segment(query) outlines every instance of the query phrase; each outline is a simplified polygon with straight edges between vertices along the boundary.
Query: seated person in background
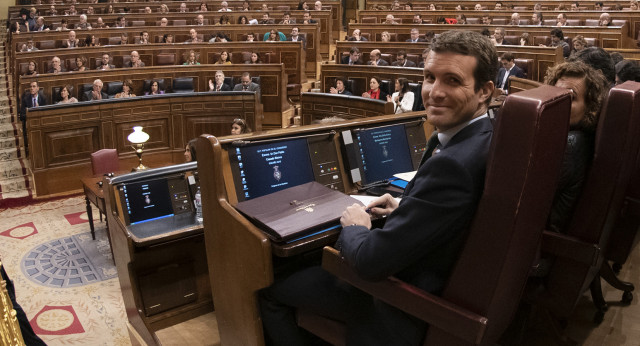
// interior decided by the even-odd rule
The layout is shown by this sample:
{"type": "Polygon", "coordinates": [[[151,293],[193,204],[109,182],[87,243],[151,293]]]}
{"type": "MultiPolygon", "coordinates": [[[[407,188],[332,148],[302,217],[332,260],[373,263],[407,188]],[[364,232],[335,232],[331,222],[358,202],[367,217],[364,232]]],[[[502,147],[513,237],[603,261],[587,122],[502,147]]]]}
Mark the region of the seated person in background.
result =
{"type": "Polygon", "coordinates": [[[511,43],[509,42],[504,39],[505,33],[505,29],[501,27],[496,27],[498,28],[495,28],[493,37],[492,41],[496,46],[501,45],[507,45],[511,43]]]}
{"type": "Polygon", "coordinates": [[[76,9],[74,4],[71,4],[66,12],[66,15],[73,16],[78,15],[77,9],[76,9]]]}
{"type": "Polygon", "coordinates": [[[361,31],[358,29],[354,29],[351,37],[348,38],[348,41],[367,41],[367,39],[361,36],[361,31]]]}
{"type": "Polygon", "coordinates": [[[69,30],[68,25],[68,20],[63,18],[61,21],[61,25],[57,28],[56,27],[56,31],[67,31],[69,30]]]}
{"type": "Polygon", "coordinates": [[[394,103],[394,110],[395,114],[413,111],[412,110],[414,103],[414,93],[411,91],[409,91],[409,81],[405,78],[397,78],[395,84],[395,92],[391,95],[387,95],[387,101],[394,103]]]}
{"type": "Polygon", "coordinates": [[[223,50],[220,54],[218,60],[214,63],[217,64],[231,64],[229,53],[225,50],[223,50]]]}
{"type": "Polygon", "coordinates": [[[111,64],[110,63],[110,55],[107,53],[103,53],[102,56],[100,63],[97,67],[96,69],[99,70],[108,70],[115,69],[115,66],[111,64]]]}
{"type": "Polygon", "coordinates": [[[398,24],[395,20],[393,14],[388,14],[386,17],[384,22],[382,23],[385,24],[398,24]]]}
{"type": "Polygon", "coordinates": [[[476,11],[481,11],[482,9],[482,5],[478,3],[479,4],[475,4],[474,9],[476,11]]]}
{"type": "Polygon", "coordinates": [[[73,90],[71,86],[72,85],[66,84],[68,85],[63,86],[61,90],[60,91],[60,99],[59,104],[72,103],[76,103],[79,101],[74,97],[70,97],[70,91],[73,90]]]}
{"type": "Polygon", "coordinates": [[[261,58],[258,52],[251,52],[250,60],[245,61],[245,64],[260,64],[262,63],[261,58]]]}
{"type": "Polygon", "coordinates": [[[198,62],[198,54],[194,50],[190,50],[188,54],[188,56],[186,60],[183,64],[184,65],[200,65],[200,62],[198,62]]]}
{"type": "Polygon", "coordinates": [[[570,121],[570,128],[560,177],[548,221],[548,228],[557,232],[566,232],[567,221],[571,218],[576,201],[580,194],[593,156],[595,131],[602,102],[608,91],[608,82],[602,73],[579,61],[559,64],[549,69],[545,78],[545,84],[568,89],[572,92],[572,99],[570,121]]]}
{"type": "Polygon", "coordinates": [[[599,18],[598,26],[610,26],[611,24],[611,19],[610,14],[605,12],[606,13],[602,13],[599,18]]]}
{"type": "Polygon", "coordinates": [[[130,56],[130,60],[126,65],[125,67],[130,67],[135,68],[144,67],[145,63],[144,62],[140,60],[140,56],[138,52],[136,51],[132,51],[130,56]]]}
{"type": "Polygon", "coordinates": [[[241,15],[243,16],[238,17],[237,24],[248,25],[249,23],[249,18],[248,20],[247,16],[241,15]]]}
{"type": "Polygon", "coordinates": [[[251,129],[243,119],[237,118],[239,119],[234,119],[231,125],[231,135],[237,135],[251,132],[251,129]]]}
{"type": "Polygon", "coordinates": [[[316,1],[314,4],[314,10],[318,11],[322,10],[322,5],[321,1],[316,1]]]}
{"type": "Polygon", "coordinates": [[[100,46],[100,45],[95,36],[95,35],[90,34],[88,35],[87,35],[84,42],[84,46],[87,47],[91,47],[100,46]]]}
{"type": "Polygon", "coordinates": [[[79,56],[81,57],[76,57],[75,61],[76,65],[76,68],[73,70],[76,72],[80,72],[84,71],[88,69],[86,65],[87,61],[87,59],[83,56],[79,56]]]}
{"type": "Polygon", "coordinates": [[[484,14],[486,15],[482,15],[482,22],[480,22],[484,25],[491,25],[492,23],[492,18],[488,15],[484,14]]]}
{"type": "Polygon", "coordinates": [[[250,2],[245,0],[244,2],[243,0],[242,7],[241,11],[251,11],[251,7],[250,2]]]}
{"type": "Polygon", "coordinates": [[[90,29],[91,29],[91,25],[87,22],[87,17],[85,14],[81,14],[79,17],[79,21],[76,25],[75,23],[75,29],[85,30],[90,29]]]}
{"type": "Polygon", "coordinates": [[[228,25],[232,24],[230,22],[229,16],[225,14],[222,14],[218,22],[214,25],[228,25]]]}
{"type": "Polygon", "coordinates": [[[572,39],[572,43],[573,49],[572,47],[571,55],[575,54],[575,53],[584,49],[588,46],[586,41],[582,35],[577,35],[572,39]]]}
{"type": "Polygon", "coordinates": [[[34,31],[48,31],[52,28],[50,26],[45,24],[45,20],[44,17],[41,16],[36,19],[36,26],[34,31]]]}
{"type": "Polygon", "coordinates": [[[570,11],[577,11],[581,10],[579,8],[579,4],[578,2],[575,2],[571,3],[570,11]]]}
{"type": "Polygon", "coordinates": [[[525,32],[521,34],[519,41],[521,46],[527,46],[531,45],[531,38],[529,33],[527,32],[525,32]]]}
{"type": "Polygon", "coordinates": [[[253,42],[255,41],[255,37],[254,33],[248,33],[246,36],[246,42],[253,42]]]}
{"type": "Polygon", "coordinates": [[[51,4],[49,12],[50,17],[51,16],[57,16],[58,14],[58,12],[55,6],[55,4],[51,4]]]}
{"type": "Polygon", "coordinates": [[[566,26],[567,17],[565,13],[559,13],[557,17],[557,26],[566,26]]]}
{"type": "Polygon", "coordinates": [[[636,61],[632,60],[622,60],[615,65],[616,76],[615,79],[615,84],[617,85],[625,82],[631,80],[631,81],[640,82],[640,67],[636,61]]]}
{"type": "Polygon", "coordinates": [[[122,32],[120,38],[120,45],[124,45],[129,43],[128,41],[128,37],[127,33],[122,32]]]}
{"type": "Polygon", "coordinates": [[[225,77],[224,72],[219,70],[218,72],[217,70],[214,76],[214,80],[209,80],[209,91],[217,92],[224,91],[231,91],[231,87],[225,83],[224,82],[225,77]]]}
{"type": "Polygon", "coordinates": [[[233,10],[228,7],[228,3],[226,1],[222,1],[221,4],[221,8],[217,11],[220,12],[229,12],[233,10]]]}
{"type": "Polygon", "coordinates": [[[313,19],[311,13],[308,11],[307,11],[303,13],[303,18],[302,23],[305,24],[312,24],[317,23],[317,21],[313,19]]]}
{"type": "Polygon", "coordinates": [[[387,31],[383,31],[381,34],[381,42],[390,42],[391,38],[389,32],[387,31]]]}
{"type": "MultiPolygon", "coordinates": [[[[550,47],[554,47],[561,46],[563,51],[563,57],[567,58],[570,54],[570,48],[567,42],[564,41],[564,35],[562,30],[558,28],[553,28],[550,33],[551,37],[551,42],[549,46],[550,47]]],[[[541,46],[543,46],[542,43],[541,46]]]]}
{"type": "Polygon", "coordinates": [[[467,19],[465,14],[463,13],[459,14],[457,14],[456,17],[457,24],[462,25],[468,24],[467,23],[467,19]]]}
{"type": "Polygon", "coordinates": [[[511,16],[510,22],[509,25],[513,25],[518,26],[520,22],[520,17],[519,13],[513,13],[511,16]]]}
{"type": "Polygon", "coordinates": [[[115,23],[115,27],[118,28],[125,28],[126,26],[126,20],[124,16],[118,16],[115,23]]]}
{"type": "Polygon", "coordinates": [[[356,65],[361,65],[363,64],[361,60],[360,59],[360,52],[358,48],[354,46],[355,47],[351,47],[349,54],[349,56],[346,56],[341,59],[341,64],[356,65]]]}
{"type": "Polygon", "coordinates": [[[186,7],[186,3],[182,2],[179,7],[177,12],[181,13],[185,13],[188,12],[187,5],[186,7]]]}
{"type": "Polygon", "coordinates": [[[422,52],[422,60],[418,65],[419,68],[424,68],[426,62],[428,58],[430,50],[429,48],[425,48],[422,52]]]}
{"type": "Polygon", "coordinates": [[[337,79],[336,77],[336,86],[330,88],[330,93],[335,94],[340,94],[350,96],[352,95],[352,93],[346,89],[347,81],[346,83],[346,78],[342,77],[338,77],[337,79]]]}
{"type": "MultiPolygon", "coordinates": [[[[34,81],[30,83],[29,90],[25,91],[26,92],[22,95],[21,106],[19,116],[20,120],[24,122],[26,121],[27,109],[35,107],[43,106],[48,105],[47,100],[43,92],[39,87],[38,82],[34,81]]],[[[26,138],[27,131],[23,131],[26,138]]]]}
{"type": "Polygon", "coordinates": [[[400,50],[396,55],[396,61],[392,62],[392,66],[401,67],[416,67],[416,64],[412,61],[407,59],[407,55],[405,51],[404,50],[400,50]]]}
{"type": "Polygon", "coordinates": [[[514,55],[510,52],[505,52],[502,56],[500,61],[502,66],[499,70],[497,78],[495,82],[496,90],[502,94],[508,94],[509,86],[509,77],[514,76],[520,78],[524,78],[524,71],[519,67],[515,64],[514,55]]]}
{"type": "Polygon", "coordinates": [[[423,24],[423,20],[421,15],[418,13],[417,13],[413,15],[413,23],[416,24],[423,24]]]}
{"type": "Polygon", "coordinates": [[[259,20],[259,24],[273,24],[274,22],[274,20],[270,18],[270,16],[268,12],[264,12],[260,21],[259,20]]]}
{"type": "Polygon", "coordinates": [[[289,11],[285,11],[283,14],[283,16],[281,22],[280,20],[278,24],[295,24],[295,18],[291,18],[291,14],[289,11]]]}
{"type": "Polygon", "coordinates": [[[161,19],[159,25],[161,27],[167,27],[168,25],[168,19],[164,17],[162,18],[161,19]]]}
{"type": "Polygon", "coordinates": [[[196,146],[197,138],[196,138],[189,141],[185,148],[184,156],[185,158],[185,162],[192,162],[197,161],[196,150],[196,146]]]}
{"type": "Polygon", "coordinates": [[[260,94],[260,87],[258,84],[251,81],[251,77],[249,73],[250,72],[244,72],[241,77],[241,82],[240,84],[236,84],[233,90],[234,91],[254,91],[258,93],[259,96],[260,94]]]}
{"type": "Polygon", "coordinates": [[[34,45],[34,43],[33,39],[29,39],[26,44],[23,44],[21,50],[19,51],[23,52],[27,52],[36,51],[40,50],[34,45]]]}
{"type": "Polygon", "coordinates": [[[367,91],[362,94],[362,97],[367,98],[382,100],[386,100],[387,98],[387,93],[383,91],[380,89],[381,81],[379,77],[373,76],[370,80],[370,90],[367,91]]]}
{"type": "Polygon", "coordinates": [[[532,14],[531,23],[532,25],[539,26],[543,25],[543,14],[540,12],[535,12],[532,14]]]}
{"type": "MultiPolygon", "coordinates": [[[[391,276],[436,295],[444,288],[466,240],[466,233],[478,206],[483,191],[487,157],[492,135],[492,125],[486,114],[493,90],[497,57],[495,48],[487,38],[470,31],[450,31],[440,34],[434,41],[426,69],[422,93],[428,122],[439,130],[436,137],[440,138],[442,149],[434,156],[425,155],[414,179],[408,184],[400,203],[389,195],[382,196],[365,207],[357,205],[346,208],[340,221],[343,228],[336,246],[347,263],[364,281],[380,281],[391,276]],[[370,215],[367,209],[375,216],[387,216],[383,228],[372,228],[370,215]],[[460,79],[460,84],[444,86],[453,76],[460,79]]],[[[310,266],[286,276],[284,272],[271,286],[259,292],[259,304],[267,345],[314,345],[313,341],[295,323],[295,310],[299,308],[342,322],[346,325],[347,344],[374,345],[421,345],[428,325],[349,285],[317,266],[310,266]]]]}
{"type": "MultiPolygon", "coordinates": [[[[93,15],[95,14],[95,10],[93,6],[88,6],[86,12],[87,15],[93,15]]],[[[94,3],[98,3],[96,2],[91,2],[94,3]]]]}
{"type": "Polygon", "coordinates": [[[167,14],[169,13],[169,9],[167,5],[165,4],[161,4],[157,11],[160,14],[167,14]]]}
{"type": "Polygon", "coordinates": [[[69,30],[68,38],[62,42],[63,48],[74,48],[78,46],[79,42],[79,41],[76,37],[76,32],[72,30],[70,32],[69,30]]]}
{"type": "Polygon", "coordinates": [[[269,42],[286,41],[286,37],[283,33],[278,31],[274,29],[273,29],[266,33],[265,33],[263,37],[263,41],[269,42]]]}
{"type": "Polygon", "coordinates": [[[630,3],[630,9],[631,11],[635,11],[639,10],[638,0],[631,0],[630,3]]]}
{"type": "Polygon", "coordinates": [[[414,43],[421,42],[425,42],[425,39],[421,38],[420,35],[419,30],[416,28],[412,28],[410,32],[410,38],[405,41],[414,43]]]}
{"type": "Polygon", "coordinates": [[[202,2],[201,3],[199,9],[198,8],[197,12],[208,12],[208,7],[206,3],[202,2]]]}
{"type": "Polygon", "coordinates": [[[60,58],[56,56],[55,55],[52,59],[52,66],[48,71],[48,73],[52,73],[55,74],[63,72],[66,72],[66,69],[62,66],[60,58]]]}
{"type": "Polygon", "coordinates": [[[28,63],[27,70],[22,76],[34,76],[38,75],[38,73],[36,67],[37,66],[35,61],[34,60],[30,60],[28,63]]]}
{"type": "Polygon", "coordinates": [[[624,60],[624,56],[619,52],[611,52],[610,55],[610,57],[614,65],[614,67],[620,62],[624,60]]]}
{"type": "Polygon", "coordinates": [[[502,9],[503,4],[500,2],[496,2],[494,8],[494,10],[502,10],[503,8],[502,9]]]}
{"type": "Polygon", "coordinates": [[[175,43],[174,40],[174,35],[170,34],[164,34],[163,37],[163,43],[171,44],[175,43]]]}
{"type": "Polygon", "coordinates": [[[198,34],[196,30],[194,29],[190,29],[189,34],[189,39],[184,42],[187,43],[201,43],[204,41],[198,37],[198,34]]]}
{"type": "Polygon", "coordinates": [[[154,80],[151,83],[150,87],[150,91],[145,92],[145,95],[159,95],[164,94],[164,90],[161,90],[158,81],[154,80]]]}
{"type": "Polygon", "coordinates": [[[204,16],[201,14],[200,14],[196,16],[195,21],[195,25],[199,26],[203,26],[204,24],[204,16]]]}
{"type": "Polygon", "coordinates": [[[615,64],[610,53],[599,47],[589,47],[577,52],[569,58],[569,61],[582,61],[597,71],[599,71],[604,75],[608,82],[608,87],[612,87],[615,83],[615,64]]]}
{"type": "MultiPolygon", "coordinates": [[[[536,11],[541,11],[542,9],[542,7],[540,3],[536,3],[535,5],[534,3],[534,7],[533,10],[536,11]]],[[[596,8],[597,6],[597,1],[596,3],[596,8]]]]}
{"type": "Polygon", "coordinates": [[[123,82],[122,90],[123,91],[115,95],[115,98],[123,98],[136,97],[136,95],[132,93],[133,86],[133,82],[129,79],[125,79],[123,82]]]}
{"type": "Polygon", "coordinates": [[[387,61],[381,58],[381,54],[380,50],[376,49],[375,49],[370,52],[370,61],[366,64],[374,66],[388,66],[389,64],[387,61]]]}
{"type": "Polygon", "coordinates": [[[306,40],[304,36],[299,34],[299,28],[297,27],[293,27],[291,31],[291,35],[288,39],[287,37],[287,41],[298,42],[296,41],[301,41],[302,43],[303,49],[306,49],[306,40]]]}
{"type": "Polygon", "coordinates": [[[144,9],[144,13],[146,14],[150,14],[152,13],[152,9],[148,6],[147,5],[144,9]]]}
{"type": "Polygon", "coordinates": [[[139,35],[139,44],[149,44],[149,33],[146,31],[142,31],[139,35]]]}
{"type": "Polygon", "coordinates": [[[299,4],[298,5],[297,10],[303,10],[308,11],[310,9],[308,4],[306,0],[300,0],[299,4]]]}

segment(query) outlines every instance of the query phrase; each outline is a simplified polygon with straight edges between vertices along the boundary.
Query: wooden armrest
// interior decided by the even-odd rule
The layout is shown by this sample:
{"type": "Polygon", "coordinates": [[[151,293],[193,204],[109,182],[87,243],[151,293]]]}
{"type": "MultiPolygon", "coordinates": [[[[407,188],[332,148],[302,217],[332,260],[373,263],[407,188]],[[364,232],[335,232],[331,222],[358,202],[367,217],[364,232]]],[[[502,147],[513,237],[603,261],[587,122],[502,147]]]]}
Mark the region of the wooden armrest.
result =
{"type": "Polygon", "coordinates": [[[379,282],[371,282],[361,279],[347,264],[336,249],[329,247],[325,247],[323,252],[322,267],[329,272],[341,279],[381,300],[426,322],[433,327],[441,329],[457,336],[470,343],[479,344],[483,338],[488,322],[487,318],[462,308],[439,297],[424,291],[414,286],[392,277],[379,282]]]}
{"type": "Polygon", "coordinates": [[[587,243],[570,236],[556,232],[550,231],[544,231],[543,234],[541,246],[542,251],[560,257],[571,259],[591,266],[595,266],[600,252],[600,248],[597,244],[587,243]]]}

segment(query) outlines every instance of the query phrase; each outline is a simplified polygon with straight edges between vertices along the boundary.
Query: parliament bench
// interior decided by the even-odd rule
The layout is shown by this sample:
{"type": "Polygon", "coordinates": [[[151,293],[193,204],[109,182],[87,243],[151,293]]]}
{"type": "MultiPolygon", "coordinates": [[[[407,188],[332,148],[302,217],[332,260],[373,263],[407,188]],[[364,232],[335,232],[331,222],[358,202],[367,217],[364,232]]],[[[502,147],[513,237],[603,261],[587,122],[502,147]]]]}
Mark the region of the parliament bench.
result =
{"type": "Polygon", "coordinates": [[[358,96],[351,96],[326,93],[306,92],[301,94],[302,117],[301,121],[303,125],[309,125],[317,122],[323,119],[336,117],[343,120],[349,120],[358,119],[394,113],[393,103],[382,100],[369,99],[358,96]]]}
{"type": "MultiPolygon", "coordinates": [[[[564,3],[560,3],[554,0],[519,0],[516,2],[503,2],[502,11],[507,12],[516,12],[521,10],[516,8],[526,7],[527,10],[532,10],[536,4],[540,4],[543,11],[553,10],[561,4],[567,7],[567,12],[569,12],[570,6],[570,2],[564,3]],[[507,9],[507,5],[513,5],[515,9],[511,10],[507,9]]],[[[497,1],[491,0],[470,0],[452,1],[446,0],[437,2],[438,9],[454,10],[458,5],[462,6],[463,10],[473,10],[476,4],[480,4],[484,10],[493,10],[497,1]]],[[[381,0],[365,0],[365,9],[371,9],[384,7],[388,9],[390,4],[389,1],[381,0]]],[[[581,10],[595,10],[595,4],[599,0],[584,0],[579,2],[581,10]]],[[[412,1],[414,9],[419,8],[427,10],[432,1],[427,0],[412,1]]],[[[605,2],[606,7],[610,8],[614,5],[621,5],[625,7],[629,7],[629,1],[625,0],[614,0],[605,2]]]]}

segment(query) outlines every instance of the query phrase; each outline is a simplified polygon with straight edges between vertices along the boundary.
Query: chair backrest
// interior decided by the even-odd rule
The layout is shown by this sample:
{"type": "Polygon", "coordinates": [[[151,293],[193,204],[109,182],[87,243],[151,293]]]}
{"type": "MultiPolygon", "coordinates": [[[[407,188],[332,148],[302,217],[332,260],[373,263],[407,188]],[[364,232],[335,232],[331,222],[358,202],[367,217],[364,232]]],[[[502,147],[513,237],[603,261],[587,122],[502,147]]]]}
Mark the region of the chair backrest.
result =
{"type": "Polygon", "coordinates": [[[362,22],[360,23],[377,23],[377,17],[362,17],[360,21],[362,22]]]}
{"type": "Polygon", "coordinates": [[[115,172],[119,170],[119,163],[118,154],[116,149],[101,149],[91,154],[91,161],[93,176],[102,174],[115,172]]]}
{"type": "Polygon", "coordinates": [[[529,74],[532,70],[534,65],[534,60],[532,59],[524,59],[516,58],[515,60],[514,58],[515,65],[516,65],[522,69],[524,73],[524,78],[529,78],[529,74]]]}
{"type": "MultiPolygon", "coordinates": [[[[610,90],[608,98],[603,106],[597,128],[593,160],[580,197],[568,227],[567,234],[581,241],[605,248],[613,225],[623,202],[625,193],[634,169],[638,152],[640,125],[640,83],[628,81],[610,90]]],[[[553,309],[555,315],[568,318],[583,293],[600,269],[600,264],[577,266],[573,260],[556,258],[547,278],[547,290],[551,294],[545,304],[553,309]],[[572,276],[567,276],[566,272],[571,272],[572,276]]],[[[598,262],[602,260],[601,253],[598,262]]]]}
{"type": "Polygon", "coordinates": [[[160,66],[165,65],[175,65],[176,63],[176,57],[175,53],[159,53],[156,57],[156,65],[160,66]]]}
{"type": "Polygon", "coordinates": [[[579,19],[567,19],[566,24],[568,26],[580,26],[581,24],[581,20],[579,19]]]}
{"type": "Polygon", "coordinates": [[[56,44],[55,40],[42,40],[37,43],[37,45],[40,50],[54,49],[56,48],[56,44]]]}
{"type": "MultiPolygon", "coordinates": [[[[566,90],[545,85],[538,88],[511,95],[506,99],[496,123],[488,158],[484,190],[466,242],[442,297],[461,307],[488,318],[483,339],[478,344],[491,344],[497,341],[508,325],[518,305],[553,198],[566,142],[571,102],[570,96],[566,90]]],[[[444,345],[461,344],[458,335],[449,334],[431,325],[428,331],[425,345],[444,345]]]]}
{"type": "Polygon", "coordinates": [[[130,26],[137,27],[141,26],[145,26],[145,21],[143,20],[132,20],[130,26]]]}
{"type": "Polygon", "coordinates": [[[182,93],[193,92],[194,88],[193,77],[184,77],[182,78],[174,78],[173,80],[172,91],[175,93],[182,93]]]}
{"type": "Polygon", "coordinates": [[[585,19],[585,26],[598,26],[599,20],[597,19],[585,19]]]}
{"type": "Polygon", "coordinates": [[[552,26],[556,25],[557,21],[556,19],[544,19],[543,22],[544,26],[552,26]]]}
{"type": "Polygon", "coordinates": [[[108,95],[109,98],[114,98],[116,94],[122,92],[123,88],[123,82],[121,81],[115,81],[107,83],[106,91],[105,91],[108,95]]]}
{"type": "Polygon", "coordinates": [[[612,26],[624,26],[627,22],[627,20],[615,19],[614,18],[611,22],[612,26]]]}
{"type": "Polygon", "coordinates": [[[474,17],[467,17],[466,21],[467,21],[468,24],[480,24],[480,18],[474,17]]]}
{"type": "Polygon", "coordinates": [[[172,21],[172,25],[175,26],[183,26],[187,25],[187,21],[184,19],[175,19],[172,21]]]}

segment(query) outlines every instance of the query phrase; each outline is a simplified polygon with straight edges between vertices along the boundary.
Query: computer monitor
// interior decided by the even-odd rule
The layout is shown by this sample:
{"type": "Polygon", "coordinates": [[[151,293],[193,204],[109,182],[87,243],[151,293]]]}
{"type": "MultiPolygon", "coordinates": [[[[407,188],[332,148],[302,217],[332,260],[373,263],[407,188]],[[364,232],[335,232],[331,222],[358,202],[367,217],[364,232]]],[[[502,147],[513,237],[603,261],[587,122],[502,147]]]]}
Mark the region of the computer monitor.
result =
{"type": "Polygon", "coordinates": [[[228,148],[229,156],[237,198],[239,202],[262,196],[288,188],[314,181],[314,174],[309,152],[309,146],[306,138],[298,139],[281,140],[263,143],[252,143],[241,146],[232,146],[228,148]]]}
{"type": "Polygon", "coordinates": [[[168,183],[166,178],[154,179],[136,182],[128,183],[122,185],[122,196],[124,200],[125,213],[127,214],[128,224],[132,225],[165,217],[173,216],[174,214],[168,183]]]}

